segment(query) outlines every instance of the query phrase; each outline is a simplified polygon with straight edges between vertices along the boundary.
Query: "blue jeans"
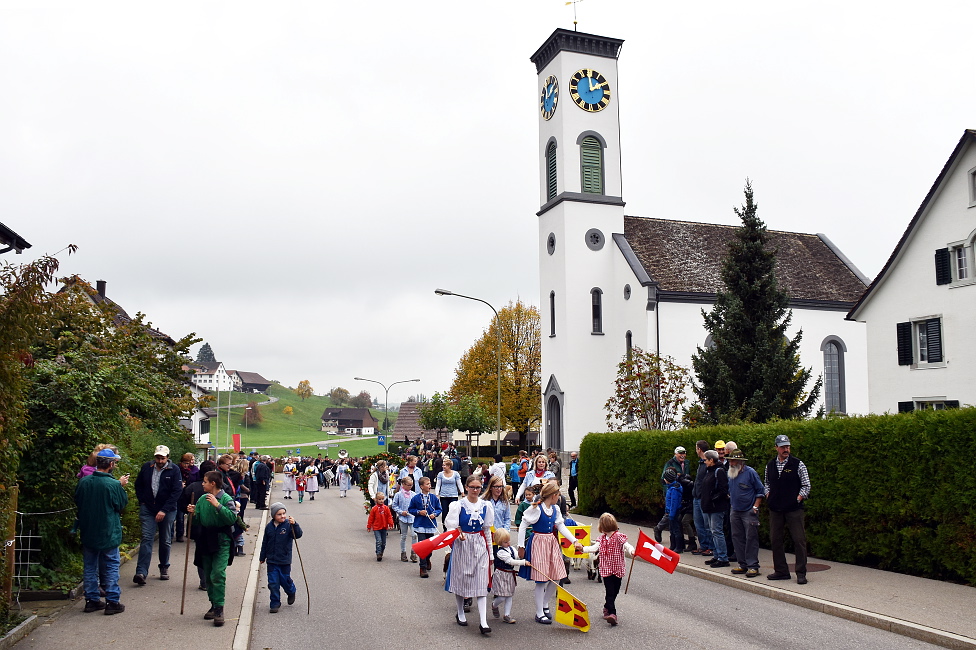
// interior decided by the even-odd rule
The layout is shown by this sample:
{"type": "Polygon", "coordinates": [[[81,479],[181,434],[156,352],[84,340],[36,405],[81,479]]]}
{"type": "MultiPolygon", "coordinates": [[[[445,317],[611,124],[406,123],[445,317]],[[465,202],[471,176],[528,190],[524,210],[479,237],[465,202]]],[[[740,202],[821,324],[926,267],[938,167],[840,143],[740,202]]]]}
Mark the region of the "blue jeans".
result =
{"type": "Polygon", "coordinates": [[[413,523],[406,523],[401,520],[399,523],[401,537],[400,546],[401,554],[407,551],[408,539],[411,546],[411,554],[412,552],[412,544],[416,537],[413,527],[413,523]]]}
{"type": "Polygon", "coordinates": [[[377,554],[382,554],[385,550],[387,538],[387,532],[386,528],[381,530],[374,530],[375,546],[377,554]]]}
{"type": "Polygon", "coordinates": [[[148,575],[150,566],[155,535],[159,532],[159,566],[167,568],[170,566],[170,555],[176,512],[174,511],[166,513],[162,521],[156,523],[155,516],[146,505],[140,504],[141,540],[137,564],[136,573],[144,576],[148,575]]]}
{"type": "Polygon", "coordinates": [[[698,537],[699,543],[700,550],[711,550],[714,548],[713,543],[705,513],[701,509],[701,500],[697,498],[693,500],[693,511],[694,523],[698,537]]]}
{"type": "Polygon", "coordinates": [[[728,561],[727,554],[727,550],[723,526],[725,519],[725,514],[723,510],[722,512],[703,513],[708,523],[709,531],[714,545],[713,549],[715,560],[724,562],[728,561]]]}
{"type": "Polygon", "coordinates": [[[297,590],[296,586],[290,575],[291,565],[275,564],[268,562],[267,567],[268,586],[270,593],[270,607],[275,608],[281,606],[280,588],[284,587],[285,594],[290,595],[295,594],[297,590]]]}
{"type": "Polygon", "coordinates": [[[119,602],[121,593],[119,583],[120,552],[118,547],[102,550],[96,550],[83,546],[84,573],[83,573],[85,596],[86,600],[97,601],[101,600],[99,589],[100,585],[104,585],[107,601],[112,602],[119,602]]]}

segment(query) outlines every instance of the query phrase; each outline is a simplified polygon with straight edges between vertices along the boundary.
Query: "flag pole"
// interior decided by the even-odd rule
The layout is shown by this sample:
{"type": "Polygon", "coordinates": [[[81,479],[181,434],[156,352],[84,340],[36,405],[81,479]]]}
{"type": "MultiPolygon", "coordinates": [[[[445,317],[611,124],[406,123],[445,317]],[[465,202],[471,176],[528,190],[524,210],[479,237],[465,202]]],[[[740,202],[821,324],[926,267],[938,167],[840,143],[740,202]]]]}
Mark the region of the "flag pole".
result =
{"type": "Polygon", "coordinates": [[[633,569],[636,559],[636,553],[632,557],[630,568],[628,572],[627,582],[625,586],[625,590],[624,591],[625,595],[628,593],[629,585],[633,569]]]}
{"type": "Polygon", "coordinates": [[[186,541],[184,567],[181,601],[180,615],[184,614],[186,587],[188,568],[188,561],[190,552],[190,548],[192,524],[194,513],[190,511],[189,516],[189,521],[186,527],[186,541]]]}

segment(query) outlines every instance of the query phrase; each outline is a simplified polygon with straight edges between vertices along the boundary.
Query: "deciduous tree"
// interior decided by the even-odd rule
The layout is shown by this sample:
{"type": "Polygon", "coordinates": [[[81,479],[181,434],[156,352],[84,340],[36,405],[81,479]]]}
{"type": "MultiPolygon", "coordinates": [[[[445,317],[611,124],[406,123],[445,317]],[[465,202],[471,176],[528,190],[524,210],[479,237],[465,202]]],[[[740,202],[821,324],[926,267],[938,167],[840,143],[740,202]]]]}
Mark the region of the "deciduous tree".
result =
{"type": "Polygon", "coordinates": [[[631,354],[619,363],[614,393],[606,404],[608,427],[615,430],[633,429],[650,430],[672,430],[680,427],[681,409],[686,400],[686,391],[691,380],[688,370],[676,364],[670,357],[658,355],[633,347],[631,354]]]}
{"type": "Polygon", "coordinates": [[[809,392],[804,392],[811,378],[811,371],[801,367],[798,353],[802,330],[789,340],[786,335],[792,315],[788,307],[789,297],[777,284],[774,251],[769,248],[766,226],[758,217],[751,183],[747,180],[744,191],[746,204],[735,211],[743,223],[730,245],[722,270],[723,285],[710,312],[702,311],[706,328],[715,344],[708,349],[698,348],[692,359],[697,379],[693,387],[709,422],[753,421],[764,422],[774,418],[790,419],[808,416],[819,396],[822,378],[817,378],[809,392]]]}
{"type": "Polygon", "coordinates": [[[328,394],[328,395],[333,404],[337,406],[341,406],[347,403],[350,398],[350,394],[348,390],[341,387],[333,387],[328,394]]]}
{"type": "MultiPolygon", "coordinates": [[[[538,427],[541,420],[541,322],[538,309],[519,300],[499,310],[501,341],[501,369],[502,385],[501,416],[503,428],[519,431],[520,445],[524,446],[529,431],[538,427]]],[[[498,324],[493,318],[484,333],[460,359],[449,394],[457,400],[466,395],[476,395],[486,410],[492,414],[496,412],[498,383],[497,340],[498,324]]]]}
{"type": "Polygon", "coordinates": [[[248,426],[253,426],[258,425],[264,420],[256,401],[252,401],[247,404],[247,408],[245,408],[242,422],[248,426]]]}
{"type": "Polygon", "coordinates": [[[286,406],[282,411],[284,415],[289,416],[293,415],[294,411],[292,406],[286,406]]]}
{"type": "Polygon", "coordinates": [[[349,403],[356,408],[369,408],[372,403],[372,398],[367,391],[364,390],[354,397],[350,398],[349,403]]]}
{"type": "Polygon", "coordinates": [[[295,394],[299,396],[303,401],[313,395],[313,389],[308,380],[301,380],[298,385],[294,390],[295,394]]]}

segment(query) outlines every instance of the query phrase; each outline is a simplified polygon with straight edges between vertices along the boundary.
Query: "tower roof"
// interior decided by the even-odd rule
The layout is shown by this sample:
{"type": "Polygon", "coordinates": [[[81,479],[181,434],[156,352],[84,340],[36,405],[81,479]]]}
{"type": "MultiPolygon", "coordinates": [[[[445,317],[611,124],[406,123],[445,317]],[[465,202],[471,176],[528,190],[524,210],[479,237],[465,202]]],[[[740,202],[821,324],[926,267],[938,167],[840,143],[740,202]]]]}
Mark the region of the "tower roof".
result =
{"type": "Polygon", "coordinates": [[[542,71],[555,57],[561,51],[577,52],[614,59],[618,58],[624,40],[557,28],[530,58],[537,68],[537,73],[542,71]]]}

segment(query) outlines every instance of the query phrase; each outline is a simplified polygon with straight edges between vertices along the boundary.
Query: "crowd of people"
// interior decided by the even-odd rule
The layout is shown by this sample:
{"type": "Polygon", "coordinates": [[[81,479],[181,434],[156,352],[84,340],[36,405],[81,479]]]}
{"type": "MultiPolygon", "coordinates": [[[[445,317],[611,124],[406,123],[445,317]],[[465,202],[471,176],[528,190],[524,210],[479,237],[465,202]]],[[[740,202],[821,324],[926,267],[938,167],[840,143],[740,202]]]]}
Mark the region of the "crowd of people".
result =
{"type": "MultiPolygon", "coordinates": [[[[456,624],[467,627],[467,613],[476,606],[481,634],[491,634],[487,612],[514,625],[511,609],[519,578],[534,583],[535,623],[552,624],[551,606],[556,584],[569,584],[569,560],[561,551],[558,534],[573,541],[578,553],[593,554],[590,576],[603,583],[607,593],[602,617],[612,626],[618,623],[615,601],[623,575],[624,558],[634,553],[611,513],[602,515],[593,544],[584,548],[566,527],[574,523],[569,512],[576,507],[580,461],[577,451],[570,454],[565,469],[555,451],[521,451],[507,462],[498,454],[491,463],[476,464],[450,445],[420,439],[406,449],[396,465],[381,459],[371,466],[342,452],[339,458],[286,457],[276,460],[282,474],[282,500],[313,498],[322,489],[337,488],[342,499],[368,471],[365,491],[369,509],[366,528],[373,533],[376,561],[383,561],[389,530],[400,530],[400,561],[418,563],[420,579],[431,577],[431,555],[418,556],[413,545],[450,531],[455,537],[444,561],[445,590],[456,595],[456,624]],[[565,494],[561,488],[564,477],[569,479],[565,494]]],[[[165,445],[157,446],[153,459],[142,465],[135,481],[142,535],[133,582],[140,587],[148,585],[154,547],[158,543],[158,579],[168,580],[171,543],[194,539],[199,589],[207,591],[211,606],[203,618],[223,626],[227,568],[243,551],[245,523],[241,516],[249,502],[272,515],[263,534],[260,561],[267,562],[272,614],[280,609],[282,588],[290,605],[298,593],[290,576],[291,548],[303,531],[282,502],[267,504],[277,463],[268,456],[229,454],[195,465],[195,456],[186,453],[174,464],[165,445]]],[[[787,529],[795,546],[797,583],[807,584],[803,503],[811,494],[807,466],[791,455],[790,440],[782,434],[775,439],[776,456],[766,464],[762,478],[734,442],[699,440],[694,447],[700,461],[693,466],[684,447],[677,446],[658,477],[665,490],[665,515],[653,530],[658,543],[667,528],[672,551],[702,556],[714,569],[735,566],[731,571],[751,579],[759,575],[758,544],[759,507],[767,501],[774,566],[768,580],[792,579],[784,548],[787,529]]],[[[112,445],[98,445],[79,474],[76,496],[84,562],[85,612],[103,611],[107,615],[123,612],[118,584],[121,535],[120,514],[129,502],[124,488],[130,477],[112,477],[120,457],[112,445]]]]}

